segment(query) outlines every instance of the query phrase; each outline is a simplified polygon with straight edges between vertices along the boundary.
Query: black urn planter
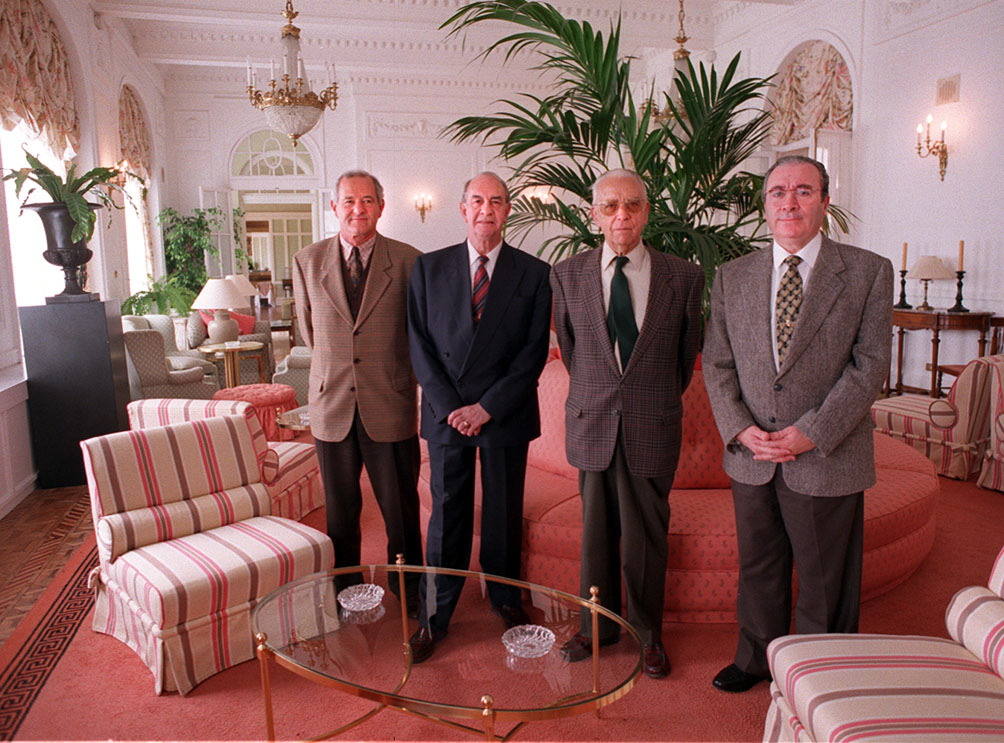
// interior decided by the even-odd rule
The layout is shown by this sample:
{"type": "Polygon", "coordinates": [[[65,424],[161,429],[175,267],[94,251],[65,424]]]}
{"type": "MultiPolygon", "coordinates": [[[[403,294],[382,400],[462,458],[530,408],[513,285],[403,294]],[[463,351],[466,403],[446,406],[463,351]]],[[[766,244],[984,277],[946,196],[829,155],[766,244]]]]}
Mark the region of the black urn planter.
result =
{"type": "MultiPolygon", "coordinates": [[[[93,256],[92,251],[86,247],[86,240],[81,240],[75,243],[71,241],[72,230],[75,224],[65,204],[59,202],[45,203],[25,204],[23,208],[35,211],[41,219],[46,237],[47,247],[42,256],[50,264],[60,267],[64,274],[64,288],[62,292],[54,296],[46,298],[46,303],[85,301],[98,301],[98,294],[85,291],[82,286],[82,268],[93,256]]],[[[93,210],[99,209],[102,205],[88,202],[88,206],[93,210]]]]}

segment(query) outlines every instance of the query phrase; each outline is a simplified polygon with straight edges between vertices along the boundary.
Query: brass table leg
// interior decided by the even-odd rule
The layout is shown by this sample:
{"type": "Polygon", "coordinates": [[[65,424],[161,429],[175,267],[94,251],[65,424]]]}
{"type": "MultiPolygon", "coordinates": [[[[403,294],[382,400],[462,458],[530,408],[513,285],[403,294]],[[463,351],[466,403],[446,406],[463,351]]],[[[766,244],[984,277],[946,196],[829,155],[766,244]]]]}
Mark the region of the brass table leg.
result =
{"type": "Polygon", "coordinates": [[[269,660],[271,656],[271,650],[266,646],[267,637],[266,633],[258,633],[255,638],[257,643],[256,652],[259,662],[265,714],[266,730],[266,740],[275,741],[275,735],[271,694],[269,666],[269,660]]]}
{"type": "Polygon", "coordinates": [[[493,699],[491,695],[485,695],[480,699],[483,706],[482,719],[484,730],[486,740],[492,741],[496,740],[494,729],[495,717],[495,712],[493,708],[493,699]]]}

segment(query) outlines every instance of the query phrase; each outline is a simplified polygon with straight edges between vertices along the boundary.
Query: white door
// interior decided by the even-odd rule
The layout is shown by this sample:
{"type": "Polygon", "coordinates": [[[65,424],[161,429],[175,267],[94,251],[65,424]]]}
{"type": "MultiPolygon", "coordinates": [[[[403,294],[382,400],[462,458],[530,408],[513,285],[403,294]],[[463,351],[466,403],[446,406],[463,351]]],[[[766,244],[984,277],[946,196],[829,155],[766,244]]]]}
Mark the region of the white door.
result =
{"type": "Polygon", "coordinates": [[[205,258],[207,271],[210,277],[221,277],[233,273],[235,262],[234,249],[235,245],[234,240],[233,211],[237,204],[237,192],[226,189],[215,189],[199,186],[199,205],[201,209],[215,208],[219,210],[222,216],[221,223],[221,229],[212,233],[212,240],[217,249],[218,254],[214,256],[207,254],[205,258]]]}

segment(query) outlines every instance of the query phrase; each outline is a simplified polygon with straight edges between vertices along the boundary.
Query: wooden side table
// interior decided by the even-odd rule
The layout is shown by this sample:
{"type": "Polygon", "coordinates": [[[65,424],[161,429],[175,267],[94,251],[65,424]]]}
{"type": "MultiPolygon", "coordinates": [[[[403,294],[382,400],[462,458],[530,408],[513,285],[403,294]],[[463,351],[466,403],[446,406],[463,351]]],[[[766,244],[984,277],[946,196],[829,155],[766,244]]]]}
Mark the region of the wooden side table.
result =
{"type": "Polygon", "coordinates": [[[892,323],[897,329],[897,381],[894,389],[898,395],[905,392],[928,393],[933,399],[940,396],[938,381],[938,360],[940,340],[940,331],[945,330],[975,330],[979,332],[978,349],[978,356],[985,355],[992,313],[984,312],[953,313],[942,310],[927,311],[894,309],[892,323]],[[907,330],[931,330],[931,385],[930,390],[904,385],[903,375],[904,337],[907,330]]]}
{"type": "MultiPolygon", "coordinates": [[[[256,341],[242,341],[230,344],[204,344],[197,349],[208,355],[223,356],[224,364],[225,387],[237,387],[240,383],[239,354],[245,352],[257,351],[265,347],[263,343],[256,341]]],[[[263,357],[258,355],[258,371],[260,381],[264,381],[263,357]]]]}

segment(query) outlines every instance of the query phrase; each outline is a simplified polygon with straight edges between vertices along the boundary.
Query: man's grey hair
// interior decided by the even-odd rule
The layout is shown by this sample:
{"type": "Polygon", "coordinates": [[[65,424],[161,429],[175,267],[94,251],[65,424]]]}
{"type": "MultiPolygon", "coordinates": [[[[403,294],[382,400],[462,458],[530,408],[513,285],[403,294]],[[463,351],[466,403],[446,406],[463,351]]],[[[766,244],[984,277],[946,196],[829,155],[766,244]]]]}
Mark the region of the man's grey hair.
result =
{"type": "Polygon", "coordinates": [[[591,190],[593,203],[595,204],[596,193],[603,182],[610,178],[628,178],[636,181],[644,193],[647,194],[647,186],[645,182],[638,173],[629,169],[620,168],[610,170],[604,173],[597,178],[592,185],[591,190]]]}
{"type": "Polygon", "coordinates": [[[808,164],[814,166],[817,170],[819,174],[821,183],[821,199],[826,198],[829,194],[829,176],[824,165],[820,162],[812,158],[801,155],[789,155],[780,158],[770,166],[764,176],[763,187],[763,195],[766,196],[767,190],[767,183],[772,172],[779,166],[793,164],[808,164]]]}
{"type": "Polygon", "coordinates": [[[473,176],[464,183],[462,193],[461,203],[465,202],[470,184],[476,179],[485,176],[489,177],[497,181],[502,187],[504,191],[506,202],[511,202],[510,190],[507,184],[497,173],[490,171],[483,171],[473,176]]]}
{"type": "Polygon", "coordinates": [[[360,177],[370,179],[374,186],[377,198],[380,203],[384,203],[384,190],[382,185],[376,177],[368,171],[357,169],[343,172],[338,178],[336,182],[335,195],[336,201],[338,197],[341,182],[346,179],[360,177]]]}

